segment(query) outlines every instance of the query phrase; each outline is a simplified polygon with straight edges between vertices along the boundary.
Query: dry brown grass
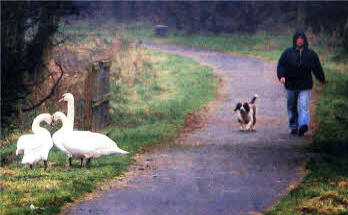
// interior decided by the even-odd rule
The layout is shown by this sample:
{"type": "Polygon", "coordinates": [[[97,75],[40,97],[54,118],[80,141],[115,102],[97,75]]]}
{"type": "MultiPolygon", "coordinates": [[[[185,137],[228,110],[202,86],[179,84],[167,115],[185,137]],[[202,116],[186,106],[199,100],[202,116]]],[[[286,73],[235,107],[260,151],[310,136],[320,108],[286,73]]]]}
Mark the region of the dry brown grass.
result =
{"type": "Polygon", "coordinates": [[[18,133],[11,133],[7,135],[1,142],[1,147],[4,147],[14,141],[18,139],[18,138],[22,135],[18,133]]]}
{"type": "Polygon", "coordinates": [[[264,43],[255,45],[253,46],[253,50],[264,50],[264,51],[272,49],[276,47],[276,43],[275,42],[271,40],[266,40],[268,41],[264,41],[264,43]]]}
{"type": "Polygon", "coordinates": [[[312,213],[319,214],[339,214],[344,211],[348,208],[348,198],[337,193],[333,191],[328,191],[317,197],[315,197],[308,199],[303,200],[300,206],[299,205],[296,209],[304,214],[312,213]]]}
{"type": "MultiPolygon", "coordinates": [[[[127,97],[134,100],[138,99],[137,93],[133,88],[136,77],[145,85],[152,84],[156,79],[158,73],[151,68],[152,59],[152,55],[143,50],[135,48],[131,41],[121,38],[115,37],[105,42],[105,39],[91,36],[85,41],[79,43],[73,42],[67,42],[57,47],[53,50],[52,58],[48,61],[48,70],[47,74],[42,80],[40,84],[32,87],[33,93],[27,101],[26,108],[36,103],[49,94],[52,87],[61,75],[61,71],[56,62],[60,63],[64,71],[64,75],[56,89],[54,95],[45,102],[31,114],[33,118],[37,113],[44,112],[66,111],[66,104],[56,102],[62,94],[69,92],[74,95],[76,103],[86,99],[86,86],[89,68],[88,67],[91,63],[106,59],[112,60],[110,75],[111,81],[117,81],[124,85],[128,86],[129,90],[120,92],[123,97],[127,97]],[[149,72],[155,78],[146,78],[149,72]]],[[[75,116],[76,127],[83,127],[85,120],[84,116],[75,116]]],[[[27,118],[27,112],[19,117],[19,124],[28,129],[31,125],[23,125],[24,118],[27,118]]],[[[82,107],[76,106],[76,112],[82,112],[82,107]]],[[[6,140],[0,144],[5,145],[11,142],[6,140]]],[[[167,58],[163,56],[155,58],[163,58],[162,62],[167,58]]],[[[162,59],[155,59],[156,61],[162,59]]]]}

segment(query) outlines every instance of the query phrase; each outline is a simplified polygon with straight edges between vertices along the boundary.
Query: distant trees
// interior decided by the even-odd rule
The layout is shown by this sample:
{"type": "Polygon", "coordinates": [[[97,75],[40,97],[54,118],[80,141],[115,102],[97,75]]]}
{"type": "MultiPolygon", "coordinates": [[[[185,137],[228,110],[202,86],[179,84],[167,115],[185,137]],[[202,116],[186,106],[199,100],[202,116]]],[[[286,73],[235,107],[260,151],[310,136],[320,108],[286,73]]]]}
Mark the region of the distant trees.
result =
{"type": "Polygon", "coordinates": [[[288,29],[288,27],[307,30],[305,29],[311,28],[314,33],[324,32],[330,34],[334,34],[341,38],[344,36],[346,21],[348,17],[348,1],[339,1],[335,2],[331,1],[264,1],[211,1],[207,2],[193,1],[134,1],[130,2],[124,1],[114,3],[113,7],[117,18],[123,18],[124,20],[135,19],[145,19],[156,23],[160,22],[184,31],[188,33],[205,32],[223,33],[224,32],[244,32],[253,33],[259,30],[263,30],[273,32],[277,32],[288,29]]]}
{"type": "Polygon", "coordinates": [[[346,20],[346,23],[344,27],[343,40],[344,46],[347,53],[348,53],[348,17],[346,20]]]}
{"type": "Polygon", "coordinates": [[[30,88],[39,82],[40,78],[45,71],[45,63],[52,47],[58,41],[53,41],[53,36],[57,31],[61,16],[75,12],[75,11],[70,1],[61,2],[57,1],[53,2],[11,1],[5,1],[1,3],[1,121],[2,127],[7,124],[8,116],[16,116],[19,110],[18,105],[18,101],[25,98],[31,93],[30,88]]]}
{"type": "Polygon", "coordinates": [[[204,33],[211,32],[216,34],[223,33],[241,32],[254,33],[257,31],[265,31],[275,33],[286,31],[290,28],[294,29],[311,30],[316,34],[321,32],[333,35],[339,40],[344,39],[345,26],[348,15],[348,1],[247,1],[242,1],[119,1],[109,2],[79,3],[92,7],[96,5],[105,4],[108,8],[112,8],[113,17],[120,21],[135,20],[141,21],[144,20],[149,21],[155,24],[164,24],[190,34],[195,33],[204,33]]]}

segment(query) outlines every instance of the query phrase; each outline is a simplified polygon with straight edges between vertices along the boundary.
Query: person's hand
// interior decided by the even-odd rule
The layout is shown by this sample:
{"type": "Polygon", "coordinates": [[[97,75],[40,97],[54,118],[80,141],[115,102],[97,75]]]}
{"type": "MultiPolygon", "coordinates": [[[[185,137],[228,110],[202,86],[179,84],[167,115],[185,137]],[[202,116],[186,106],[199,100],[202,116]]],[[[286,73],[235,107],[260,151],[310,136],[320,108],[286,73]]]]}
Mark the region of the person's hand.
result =
{"type": "Polygon", "coordinates": [[[327,85],[328,81],[326,80],[322,82],[321,82],[320,86],[322,86],[322,87],[326,85],[327,85]]]}
{"type": "Polygon", "coordinates": [[[322,87],[323,87],[328,84],[328,81],[326,80],[325,79],[322,83],[321,81],[319,86],[322,87]]]}
{"type": "Polygon", "coordinates": [[[285,77],[281,77],[280,80],[281,83],[284,84],[285,84],[285,77]]]}

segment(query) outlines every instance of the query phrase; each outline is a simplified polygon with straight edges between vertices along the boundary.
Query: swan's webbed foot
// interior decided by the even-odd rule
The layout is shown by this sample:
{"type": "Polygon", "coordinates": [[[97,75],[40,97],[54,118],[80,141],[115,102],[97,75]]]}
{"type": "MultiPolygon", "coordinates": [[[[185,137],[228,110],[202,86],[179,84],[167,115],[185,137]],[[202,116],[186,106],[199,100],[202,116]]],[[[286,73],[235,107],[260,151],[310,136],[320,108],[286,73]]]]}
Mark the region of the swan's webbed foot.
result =
{"type": "Polygon", "coordinates": [[[73,158],[69,157],[69,167],[72,167],[72,159],[73,158]]]}
{"type": "Polygon", "coordinates": [[[80,168],[82,168],[83,162],[83,158],[79,158],[81,159],[80,168]]]}
{"type": "Polygon", "coordinates": [[[44,160],[44,168],[46,171],[47,167],[47,162],[48,161],[44,160]]]}
{"type": "Polygon", "coordinates": [[[91,158],[88,158],[86,161],[86,168],[90,168],[90,164],[91,158]]]}

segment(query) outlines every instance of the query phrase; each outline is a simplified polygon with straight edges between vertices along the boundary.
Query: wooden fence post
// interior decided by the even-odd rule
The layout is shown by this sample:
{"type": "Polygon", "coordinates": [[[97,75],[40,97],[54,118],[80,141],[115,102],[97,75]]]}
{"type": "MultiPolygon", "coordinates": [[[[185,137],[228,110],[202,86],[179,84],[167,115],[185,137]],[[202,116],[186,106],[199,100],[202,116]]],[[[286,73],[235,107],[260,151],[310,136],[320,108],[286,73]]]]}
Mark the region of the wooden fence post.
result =
{"type": "Polygon", "coordinates": [[[111,97],[110,87],[109,82],[111,62],[110,60],[103,60],[92,63],[89,67],[86,81],[85,90],[85,122],[92,131],[96,131],[104,129],[108,126],[110,121],[109,110],[109,101],[111,97]]]}

